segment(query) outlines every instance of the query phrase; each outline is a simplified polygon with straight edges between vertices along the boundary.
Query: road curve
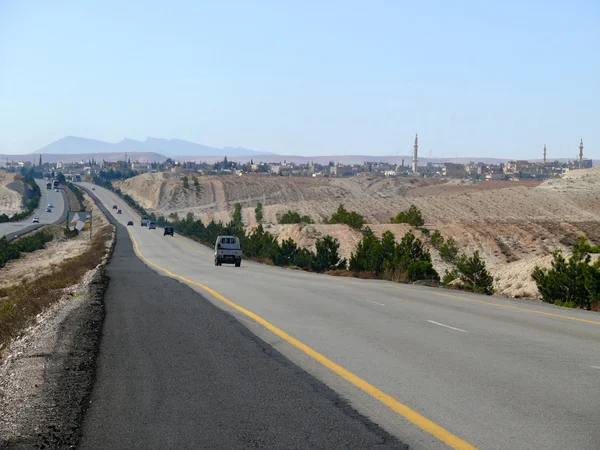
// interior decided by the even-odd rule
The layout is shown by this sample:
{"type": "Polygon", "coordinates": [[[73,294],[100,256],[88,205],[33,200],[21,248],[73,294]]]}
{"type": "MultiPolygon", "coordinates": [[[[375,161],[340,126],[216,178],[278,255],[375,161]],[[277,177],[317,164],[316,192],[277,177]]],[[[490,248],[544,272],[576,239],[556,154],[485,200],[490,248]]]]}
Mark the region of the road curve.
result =
{"type": "Polygon", "coordinates": [[[12,222],[0,223],[0,237],[5,236],[9,241],[21,235],[40,227],[44,225],[60,223],[65,221],[67,217],[68,202],[68,198],[63,188],[56,192],[52,189],[46,189],[47,180],[35,179],[36,182],[40,188],[41,194],[39,205],[30,217],[18,222],[12,222]],[[49,203],[53,203],[54,207],[50,213],[45,210],[49,203]],[[39,224],[32,224],[33,217],[39,218],[39,224]]]}
{"type": "MultiPolygon", "coordinates": [[[[600,314],[564,309],[541,304],[376,281],[329,277],[243,261],[240,269],[231,266],[215,267],[211,250],[181,236],[163,237],[161,231],[139,228],[139,216],[113,193],[96,186],[96,195],[106,205],[118,204],[124,212],[114,218],[123,225],[132,218],[136,224],[128,229],[140,258],[157,273],[178,279],[204,295],[217,306],[229,312],[277,350],[335,390],[360,412],[414,448],[421,448],[548,449],[597,449],[600,441],[597,413],[600,403],[600,314]]],[[[178,306],[175,297],[169,307],[178,306]]]]}

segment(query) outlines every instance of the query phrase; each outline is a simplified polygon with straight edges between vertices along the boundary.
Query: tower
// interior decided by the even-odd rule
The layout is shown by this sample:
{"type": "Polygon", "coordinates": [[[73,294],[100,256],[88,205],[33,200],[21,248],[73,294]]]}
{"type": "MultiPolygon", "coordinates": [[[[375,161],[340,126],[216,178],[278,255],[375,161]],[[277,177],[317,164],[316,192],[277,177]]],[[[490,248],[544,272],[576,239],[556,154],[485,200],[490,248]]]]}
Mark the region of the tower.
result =
{"type": "Polygon", "coordinates": [[[418,132],[415,137],[414,146],[414,151],[412,164],[412,168],[413,172],[417,173],[418,163],[418,132]]]}
{"type": "Polygon", "coordinates": [[[543,161],[544,165],[546,164],[547,160],[546,155],[547,157],[547,153],[546,144],[544,144],[543,155],[543,161]]]}
{"type": "Polygon", "coordinates": [[[579,147],[580,152],[579,153],[579,168],[582,169],[583,167],[583,147],[584,149],[582,138],[581,139],[579,147]]]}

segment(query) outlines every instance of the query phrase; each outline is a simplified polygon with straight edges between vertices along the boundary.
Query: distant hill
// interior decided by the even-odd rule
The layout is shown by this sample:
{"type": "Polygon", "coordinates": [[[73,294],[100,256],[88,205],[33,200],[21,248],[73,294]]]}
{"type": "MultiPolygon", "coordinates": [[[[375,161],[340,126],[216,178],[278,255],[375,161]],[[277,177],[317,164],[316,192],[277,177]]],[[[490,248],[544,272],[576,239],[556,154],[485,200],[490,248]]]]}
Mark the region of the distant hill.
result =
{"type": "Polygon", "coordinates": [[[121,153],[157,153],[167,157],[202,156],[226,156],[231,157],[256,155],[269,153],[237,147],[238,148],[227,147],[220,149],[178,139],[164,139],[148,137],[144,142],[131,139],[124,139],[120,142],[114,143],[72,136],[68,136],[49,144],[33,153],[34,154],[74,155],[78,154],[121,153]]]}
{"type": "MultiPolygon", "coordinates": [[[[122,161],[124,157],[124,153],[110,153],[101,152],[97,153],[58,154],[42,154],[42,161],[45,163],[55,163],[59,162],[66,163],[77,163],[82,162],[86,163],[92,159],[99,161],[103,161],[111,162],[122,161]]],[[[133,162],[149,163],[150,162],[163,162],[168,158],[163,155],[151,152],[128,152],[128,158],[133,162]]],[[[39,160],[39,154],[16,154],[10,155],[0,154],[0,166],[4,166],[6,161],[24,161],[31,162],[37,165],[39,160]]]]}

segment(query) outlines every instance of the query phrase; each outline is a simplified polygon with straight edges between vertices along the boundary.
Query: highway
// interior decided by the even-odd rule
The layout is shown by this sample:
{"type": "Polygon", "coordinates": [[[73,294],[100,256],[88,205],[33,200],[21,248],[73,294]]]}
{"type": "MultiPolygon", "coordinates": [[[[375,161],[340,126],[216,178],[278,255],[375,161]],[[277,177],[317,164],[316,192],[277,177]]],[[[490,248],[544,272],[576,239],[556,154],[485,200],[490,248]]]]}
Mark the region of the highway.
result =
{"type": "MultiPolygon", "coordinates": [[[[599,449],[600,437],[597,414],[600,407],[600,314],[554,307],[537,303],[475,295],[469,293],[371,280],[331,277],[243,261],[241,269],[230,266],[215,267],[211,249],[178,235],[173,238],[139,226],[139,216],[114,194],[97,186],[94,193],[108,208],[117,203],[124,213],[113,217],[123,226],[132,218],[136,225],[128,228],[137,256],[159,274],[183,282],[231,315],[272,347],[349,401],[350,406],[414,449],[469,448],[494,449],[599,449]]],[[[165,297],[163,310],[177,309],[179,298],[175,295],[165,297]]],[[[146,353],[146,368],[158,370],[162,363],[146,353]]],[[[103,339],[99,355],[107,352],[103,339]]],[[[145,314],[141,300],[137,314],[145,314]]],[[[166,332],[155,324],[157,334],[166,332]]],[[[112,311],[107,307],[107,321],[112,311]]]]}
{"type": "Polygon", "coordinates": [[[62,188],[56,193],[53,188],[50,190],[46,189],[47,180],[36,179],[36,182],[40,188],[41,192],[41,199],[38,207],[31,216],[19,222],[12,222],[0,223],[0,236],[6,236],[9,241],[20,235],[35,229],[43,225],[60,223],[66,220],[67,208],[67,201],[66,194],[62,188]],[[54,207],[50,213],[45,211],[49,203],[53,203],[54,207]],[[39,218],[39,225],[31,223],[34,217],[39,218]]]}

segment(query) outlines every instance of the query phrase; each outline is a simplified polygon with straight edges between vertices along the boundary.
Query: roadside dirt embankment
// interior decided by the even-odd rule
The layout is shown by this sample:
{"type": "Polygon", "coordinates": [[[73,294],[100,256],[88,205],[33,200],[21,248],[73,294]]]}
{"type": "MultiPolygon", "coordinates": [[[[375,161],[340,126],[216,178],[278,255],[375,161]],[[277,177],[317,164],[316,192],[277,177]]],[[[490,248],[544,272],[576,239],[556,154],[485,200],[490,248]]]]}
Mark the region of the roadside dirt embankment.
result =
{"type": "MultiPolygon", "coordinates": [[[[530,275],[535,265],[548,266],[550,259],[549,254],[556,249],[567,250],[581,236],[586,236],[595,243],[600,244],[600,168],[571,171],[565,178],[546,181],[483,181],[401,178],[309,178],[266,176],[198,176],[198,186],[188,174],[189,187],[185,190],[181,175],[172,173],[146,174],[118,183],[118,187],[148,209],[166,217],[176,214],[181,219],[191,212],[195,218],[207,223],[211,220],[226,222],[231,219],[235,203],[241,203],[243,223],[251,230],[256,224],[254,207],[260,202],[263,206],[265,228],[283,240],[291,237],[302,246],[313,248],[316,238],[329,234],[339,239],[342,256],[349,257],[361,237],[359,232],[346,226],[323,224],[340,204],[363,215],[368,225],[379,235],[386,230],[392,230],[399,239],[409,228],[390,224],[390,218],[414,203],[422,212],[426,229],[439,229],[445,238],[454,237],[462,251],[470,253],[477,250],[481,253],[494,277],[497,292],[503,295],[521,297],[538,297],[537,289],[530,275]],[[278,219],[288,209],[309,216],[316,222],[312,225],[277,225],[278,219]]],[[[441,274],[448,267],[432,252],[436,268],[441,274]]],[[[417,236],[426,240],[426,236],[416,231],[417,236]]]]}
{"type": "Polygon", "coordinates": [[[26,195],[26,187],[22,175],[15,173],[9,173],[4,170],[0,170],[0,215],[3,214],[10,216],[24,211],[24,199],[26,195]]]}

